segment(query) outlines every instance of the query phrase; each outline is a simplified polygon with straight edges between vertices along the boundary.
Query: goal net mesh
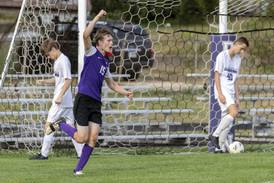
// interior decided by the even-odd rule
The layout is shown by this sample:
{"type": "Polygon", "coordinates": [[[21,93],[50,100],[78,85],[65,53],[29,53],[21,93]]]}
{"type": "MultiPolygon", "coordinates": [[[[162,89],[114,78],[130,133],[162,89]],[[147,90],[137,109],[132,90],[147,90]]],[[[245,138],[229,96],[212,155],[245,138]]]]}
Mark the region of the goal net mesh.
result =
{"type": "MultiPolygon", "coordinates": [[[[218,7],[210,13],[200,15],[200,19],[205,19],[204,23],[198,24],[186,24],[174,23],[174,14],[179,13],[185,1],[177,0],[136,0],[127,2],[127,9],[120,14],[119,20],[112,20],[107,18],[98,23],[98,28],[105,26],[112,30],[114,38],[114,56],[110,65],[113,78],[126,88],[134,92],[134,100],[130,101],[120,95],[113,92],[104,86],[102,91],[103,101],[103,125],[98,141],[98,153],[141,153],[145,148],[155,149],[159,152],[167,152],[198,151],[207,150],[210,115],[210,94],[211,80],[210,75],[212,60],[212,55],[216,50],[212,49],[212,36],[219,34],[219,16],[218,7]]],[[[53,95],[54,86],[36,86],[36,80],[52,77],[53,64],[41,54],[41,44],[44,39],[51,38],[58,40],[61,45],[61,50],[70,58],[73,74],[73,94],[77,83],[77,50],[78,46],[77,9],[77,1],[26,0],[22,9],[22,14],[18,18],[18,29],[14,33],[14,43],[10,37],[5,37],[11,44],[2,73],[3,86],[0,92],[0,139],[1,147],[9,149],[23,148],[33,152],[40,149],[44,133],[43,128],[53,95]]],[[[228,5],[227,20],[228,35],[244,36],[248,38],[250,45],[247,57],[242,60],[240,81],[241,93],[241,112],[234,125],[235,139],[249,145],[249,149],[264,150],[272,149],[273,134],[274,106],[273,87],[274,83],[274,58],[273,51],[274,45],[273,16],[273,5],[271,1],[243,0],[232,1],[228,0],[228,5]]],[[[55,147],[61,147],[66,151],[73,151],[73,146],[67,135],[58,131],[55,135],[55,147]]],[[[223,45],[229,46],[230,42],[224,42],[223,45]]]]}

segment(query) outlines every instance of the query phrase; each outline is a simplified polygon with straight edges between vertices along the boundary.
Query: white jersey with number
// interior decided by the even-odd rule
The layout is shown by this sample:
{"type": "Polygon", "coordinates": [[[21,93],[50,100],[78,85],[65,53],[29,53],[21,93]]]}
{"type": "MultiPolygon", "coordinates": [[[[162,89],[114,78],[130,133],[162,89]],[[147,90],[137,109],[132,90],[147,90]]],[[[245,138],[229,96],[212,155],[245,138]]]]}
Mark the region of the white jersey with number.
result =
{"type": "MultiPolygon", "coordinates": [[[[62,53],[57,59],[54,63],[54,70],[55,86],[53,102],[54,104],[55,99],[58,97],[64,85],[65,79],[71,79],[71,65],[69,59],[62,53]]],[[[72,97],[71,86],[70,86],[64,95],[61,103],[61,107],[73,107],[72,97]]]]}
{"type": "MultiPolygon", "coordinates": [[[[234,97],[235,97],[235,81],[239,74],[241,61],[241,58],[239,54],[235,55],[232,59],[230,56],[228,50],[223,50],[225,51],[220,52],[217,57],[214,71],[216,72],[217,71],[220,75],[220,81],[221,89],[223,93],[226,93],[234,97]]],[[[214,86],[215,98],[218,98],[218,94],[217,92],[216,85],[214,86]]]]}

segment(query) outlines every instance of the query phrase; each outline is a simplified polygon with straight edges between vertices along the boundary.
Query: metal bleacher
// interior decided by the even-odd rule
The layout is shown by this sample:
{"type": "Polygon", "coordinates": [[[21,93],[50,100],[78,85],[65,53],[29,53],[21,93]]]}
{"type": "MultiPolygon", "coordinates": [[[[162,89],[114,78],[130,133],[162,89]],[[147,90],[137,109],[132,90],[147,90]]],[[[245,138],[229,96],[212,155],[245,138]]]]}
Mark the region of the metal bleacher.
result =
{"type": "MultiPolygon", "coordinates": [[[[102,128],[102,135],[98,138],[106,143],[111,143],[121,141],[140,143],[145,142],[149,143],[158,142],[169,142],[175,139],[180,139],[186,141],[190,139],[198,139],[203,140],[207,139],[207,123],[183,122],[170,121],[167,119],[172,119],[172,115],[189,114],[196,112],[192,109],[178,109],[165,107],[165,103],[170,103],[174,99],[171,97],[139,96],[131,101],[123,97],[116,97],[108,87],[104,86],[102,91],[103,101],[105,107],[102,111],[106,120],[110,118],[114,121],[104,121],[102,128]],[[166,121],[153,121],[148,118],[153,115],[162,115],[167,116],[166,121]],[[151,103],[161,103],[161,108],[151,108],[151,103]],[[143,104],[142,108],[131,107],[136,104],[143,104]],[[117,108],[117,105],[111,104],[123,104],[122,108],[117,108]],[[138,117],[138,121],[133,117],[138,117]]],[[[1,128],[21,129],[28,130],[30,127],[11,122],[14,118],[22,120],[28,118],[41,119],[40,116],[46,117],[48,111],[40,110],[46,108],[41,108],[37,107],[31,111],[24,107],[24,105],[32,105],[36,106],[47,105],[47,110],[50,105],[52,98],[48,93],[53,93],[54,87],[50,86],[37,86],[29,85],[27,82],[22,85],[15,86],[11,85],[5,87],[1,89],[0,93],[5,93],[8,97],[0,97],[0,104],[11,105],[19,104],[21,110],[4,110],[0,111],[0,119],[11,119],[10,123],[1,124],[1,128]],[[39,94],[37,97],[33,94],[39,94]],[[14,93],[17,95],[12,95],[14,93]]],[[[250,128],[254,130],[256,126],[257,114],[264,113],[273,114],[273,108],[258,108],[254,107],[241,110],[241,114],[247,115],[251,116],[251,120],[244,120],[237,124],[243,128],[250,128]]],[[[274,85],[268,84],[251,85],[241,86],[245,91],[258,91],[262,90],[272,91],[274,85]]],[[[123,86],[127,89],[144,93],[148,91],[156,91],[151,85],[145,85],[129,85],[123,86]]],[[[28,137],[20,137],[19,133],[16,138],[10,134],[6,134],[0,138],[0,141],[7,141],[16,139],[19,141],[25,141],[34,140],[34,138],[28,137]]],[[[273,100],[274,97],[264,96],[266,97],[251,96],[242,96],[240,100],[256,102],[259,100],[264,101],[273,100]]],[[[257,78],[261,77],[270,80],[274,79],[274,75],[242,75],[239,77],[248,77],[257,78]]],[[[208,76],[208,74],[197,74],[193,73],[186,76],[198,78],[208,76]]],[[[203,97],[197,96],[195,101],[204,102],[208,101],[208,97],[203,97]]],[[[40,122],[31,127],[41,131],[42,127],[40,122]]],[[[35,77],[27,76],[28,79],[38,79],[35,77]]],[[[21,76],[16,77],[12,76],[7,77],[21,78],[21,76]]],[[[254,131],[253,137],[257,136],[254,131]]],[[[115,77],[119,78],[119,74],[115,77]]],[[[61,139],[65,139],[63,136],[61,139]]]]}
{"type": "MultiPolygon", "coordinates": [[[[102,135],[98,138],[101,140],[106,140],[107,142],[124,141],[150,143],[154,143],[150,140],[170,142],[173,138],[179,139],[200,138],[205,139],[207,135],[198,133],[196,134],[190,134],[193,130],[193,128],[190,129],[191,124],[172,123],[165,121],[154,123],[152,123],[148,120],[142,121],[145,119],[150,115],[159,115],[172,116],[173,114],[190,113],[195,112],[191,109],[163,108],[151,108],[146,104],[153,103],[158,103],[171,102],[173,99],[169,97],[139,97],[130,100],[124,97],[109,97],[111,92],[105,85],[102,90],[102,101],[107,107],[101,111],[105,117],[110,116],[114,119],[113,123],[105,122],[102,128],[102,135]],[[116,130],[115,134],[110,134],[110,128],[113,133],[113,128],[120,129],[126,129],[136,129],[136,134],[132,134],[132,130],[130,130],[130,134],[124,133],[116,130]],[[135,104],[136,103],[143,103],[143,109],[128,109],[128,106],[135,104]],[[141,121],[128,121],[131,116],[143,116],[141,121]],[[120,109],[112,108],[112,103],[124,104],[122,105],[126,106],[120,109]],[[181,132],[173,131],[168,131],[171,129],[175,127],[175,125],[178,130],[180,125],[181,132]],[[141,128],[145,128],[148,130],[142,131],[137,131],[141,128]],[[154,129],[153,134],[147,129],[154,129]],[[164,125],[165,133],[162,132],[164,125]]],[[[34,80],[43,77],[48,77],[51,75],[34,75],[24,76],[20,75],[16,76],[12,75],[8,75],[7,78],[13,78],[17,79],[26,78],[23,85],[7,85],[1,89],[0,93],[4,93],[0,99],[0,103],[6,105],[19,105],[21,109],[13,110],[4,110],[0,111],[0,118],[5,119],[5,123],[0,123],[2,129],[13,129],[19,133],[15,133],[1,134],[0,141],[14,141],[23,142],[36,141],[41,137],[23,137],[20,135],[20,131],[26,131],[23,133],[32,133],[31,130],[36,130],[42,133],[42,121],[40,121],[36,124],[21,124],[13,120],[23,120],[30,119],[34,120],[43,118],[44,120],[48,112],[36,106],[33,110],[23,107],[31,105],[35,106],[47,105],[47,110],[53,100],[49,94],[53,94],[54,86],[33,86],[34,80]],[[7,120],[11,120],[8,123],[7,120]]],[[[147,90],[156,90],[150,86],[144,85],[140,86],[128,85],[124,88],[134,91],[140,91],[145,93],[147,90]]],[[[124,75],[118,75],[114,77],[124,77],[124,75]]],[[[66,139],[63,137],[57,137],[57,138],[66,139]]]]}
{"type": "MultiPolygon", "coordinates": [[[[265,79],[269,79],[274,80],[274,75],[264,74],[241,74],[240,73],[239,78],[256,78],[265,79]]],[[[207,77],[211,76],[207,73],[191,73],[187,74],[187,77],[207,77]]]]}
{"type": "MultiPolygon", "coordinates": [[[[160,109],[152,110],[146,109],[148,110],[102,110],[102,114],[109,115],[121,115],[140,114],[144,114],[142,115],[149,114],[160,113],[164,114],[181,113],[190,113],[194,111],[191,109],[160,109]]],[[[22,116],[37,115],[41,116],[42,115],[44,116],[48,114],[48,111],[1,111],[0,114],[0,116],[22,116]]]]}
{"type": "MultiPolygon", "coordinates": [[[[136,102],[153,102],[166,101],[170,101],[171,99],[172,98],[162,97],[153,97],[149,98],[143,97],[145,98],[134,98],[131,100],[130,100],[127,98],[103,98],[102,101],[103,103],[116,102],[131,102],[129,101],[136,102]]],[[[6,99],[0,99],[0,103],[12,104],[13,103],[28,103],[26,104],[35,103],[39,103],[39,104],[52,102],[52,99],[40,99],[34,98],[36,99],[26,98],[19,98],[15,99],[15,98],[10,99],[4,98],[6,99]]]]}

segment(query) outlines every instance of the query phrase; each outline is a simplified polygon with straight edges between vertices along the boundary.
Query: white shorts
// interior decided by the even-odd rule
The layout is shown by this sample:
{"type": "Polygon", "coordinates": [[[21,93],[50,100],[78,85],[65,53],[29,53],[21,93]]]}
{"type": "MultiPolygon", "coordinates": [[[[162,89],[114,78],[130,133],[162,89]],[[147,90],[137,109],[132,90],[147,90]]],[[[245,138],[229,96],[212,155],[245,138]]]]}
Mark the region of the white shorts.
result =
{"type": "Polygon", "coordinates": [[[227,94],[229,93],[223,91],[223,95],[225,96],[226,102],[225,104],[221,103],[218,97],[217,100],[221,109],[222,113],[222,115],[223,115],[227,114],[228,110],[227,112],[228,107],[232,105],[233,104],[235,104],[235,96],[230,94],[227,94]]]}
{"type": "Polygon", "coordinates": [[[59,119],[59,118],[64,117],[69,120],[66,121],[66,123],[67,123],[73,126],[74,126],[74,120],[73,109],[71,108],[66,108],[62,107],[59,105],[53,103],[50,108],[48,113],[47,122],[52,123],[59,119]]]}

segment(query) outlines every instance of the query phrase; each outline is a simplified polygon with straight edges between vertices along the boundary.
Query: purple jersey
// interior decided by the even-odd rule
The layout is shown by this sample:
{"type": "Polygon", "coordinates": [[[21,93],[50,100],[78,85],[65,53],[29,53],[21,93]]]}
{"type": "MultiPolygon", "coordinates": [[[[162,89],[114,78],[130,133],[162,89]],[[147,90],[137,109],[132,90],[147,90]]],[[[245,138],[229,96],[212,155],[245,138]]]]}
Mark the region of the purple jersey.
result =
{"type": "Polygon", "coordinates": [[[81,73],[81,77],[80,81],[78,85],[78,92],[85,95],[89,96],[94,99],[101,102],[101,92],[104,79],[106,74],[109,75],[109,60],[100,53],[96,48],[92,47],[91,46],[90,50],[87,50],[85,55],[84,58],[84,64],[83,69],[81,73]]]}

